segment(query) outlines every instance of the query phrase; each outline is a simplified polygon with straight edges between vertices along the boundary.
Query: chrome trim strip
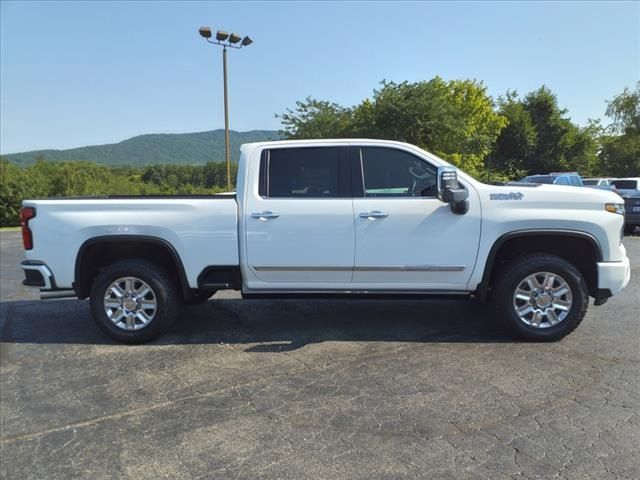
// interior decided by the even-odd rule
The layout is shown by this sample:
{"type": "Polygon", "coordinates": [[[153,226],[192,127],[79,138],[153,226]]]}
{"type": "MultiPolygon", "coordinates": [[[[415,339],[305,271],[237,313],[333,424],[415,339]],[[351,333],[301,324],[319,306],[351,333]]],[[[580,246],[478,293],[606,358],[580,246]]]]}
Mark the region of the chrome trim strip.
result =
{"type": "Polygon", "coordinates": [[[254,265],[253,269],[257,271],[268,271],[279,272],[293,271],[297,272],[304,271],[354,271],[359,272],[374,271],[397,272],[452,272],[465,271],[466,265],[416,265],[394,266],[366,266],[358,267],[332,266],[293,266],[259,265],[254,265]]]}
{"type": "Polygon", "coordinates": [[[467,266],[461,265],[406,265],[404,266],[376,266],[356,267],[354,271],[387,271],[392,272],[396,271],[409,272],[425,272],[429,271],[434,272],[447,272],[464,271],[467,266]]]}
{"type": "Polygon", "coordinates": [[[336,266],[280,266],[262,265],[258,266],[254,265],[253,269],[257,271],[266,271],[279,272],[294,271],[298,272],[303,271],[352,271],[354,267],[336,266]]]}

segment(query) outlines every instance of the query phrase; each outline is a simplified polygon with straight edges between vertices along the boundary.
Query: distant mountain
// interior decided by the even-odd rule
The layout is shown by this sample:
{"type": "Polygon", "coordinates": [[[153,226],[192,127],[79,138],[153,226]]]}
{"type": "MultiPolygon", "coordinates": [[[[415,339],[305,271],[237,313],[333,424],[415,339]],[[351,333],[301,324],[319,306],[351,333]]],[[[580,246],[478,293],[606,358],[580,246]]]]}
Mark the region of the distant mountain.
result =
{"type": "MultiPolygon", "coordinates": [[[[19,165],[29,165],[36,162],[38,158],[55,161],[76,160],[84,160],[106,165],[129,165],[136,166],[156,164],[202,164],[213,161],[223,161],[225,157],[225,137],[223,129],[205,132],[174,134],[149,134],[136,136],[118,143],[83,147],[63,150],[41,150],[3,155],[1,157],[19,165]]],[[[240,144],[246,143],[279,139],[279,132],[272,130],[253,130],[245,132],[230,131],[231,160],[237,162],[240,144]]]]}

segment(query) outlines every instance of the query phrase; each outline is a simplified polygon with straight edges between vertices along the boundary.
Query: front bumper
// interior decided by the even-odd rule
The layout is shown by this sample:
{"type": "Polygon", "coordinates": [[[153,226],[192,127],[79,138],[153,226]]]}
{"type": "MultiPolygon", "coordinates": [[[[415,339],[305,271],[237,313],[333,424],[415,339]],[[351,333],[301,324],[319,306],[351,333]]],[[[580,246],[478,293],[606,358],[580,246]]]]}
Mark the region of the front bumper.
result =
{"type": "Polygon", "coordinates": [[[598,276],[598,289],[601,291],[608,291],[610,297],[611,296],[615,295],[627,286],[630,280],[631,271],[629,258],[625,256],[622,262],[597,262],[598,276]]]}

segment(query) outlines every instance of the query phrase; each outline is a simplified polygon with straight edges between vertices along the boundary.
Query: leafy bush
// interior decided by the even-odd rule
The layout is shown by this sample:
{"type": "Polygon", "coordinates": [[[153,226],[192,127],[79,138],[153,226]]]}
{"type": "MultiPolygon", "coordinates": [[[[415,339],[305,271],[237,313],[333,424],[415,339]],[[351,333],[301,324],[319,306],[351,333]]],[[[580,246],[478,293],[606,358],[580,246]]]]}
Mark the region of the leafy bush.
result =
{"type": "MultiPolygon", "coordinates": [[[[189,194],[213,194],[226,190],[226,169],[224,163],[210,163],[202,166],[156,165],[144,168],[128,167],[109,167],[85,161],[55,162],[41,160],[28,167],[22,168],[5,160],[0,160],[0,227],[19,225],[19,210],[24,199],[58,197],[116,195],[189,194]]],[[[236,178],[237,164],[232,164],[232,178],[236,178]]]]}

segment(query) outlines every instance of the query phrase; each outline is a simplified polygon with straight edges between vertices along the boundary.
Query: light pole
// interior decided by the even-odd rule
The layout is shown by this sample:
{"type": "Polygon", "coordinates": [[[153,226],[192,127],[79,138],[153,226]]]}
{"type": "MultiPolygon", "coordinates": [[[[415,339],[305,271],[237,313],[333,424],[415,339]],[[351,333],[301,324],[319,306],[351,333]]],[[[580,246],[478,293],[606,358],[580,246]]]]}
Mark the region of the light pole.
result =
{"type": "Polygon", "coordinates": [[[200,27],[199,34],[209,43],[223,46],[223,72],[224,94],[225,133],[225,156],[227,184],[227,190],[231,191],[230,152],[229,128],[228,109],[227,64],[227,47],[239,49],[254,42],[247,36],[243,38],[234,33],[229,34],[220,30],[216,32],[215,41],[211,40],[212,32],[209,27],[200,27]]]}

